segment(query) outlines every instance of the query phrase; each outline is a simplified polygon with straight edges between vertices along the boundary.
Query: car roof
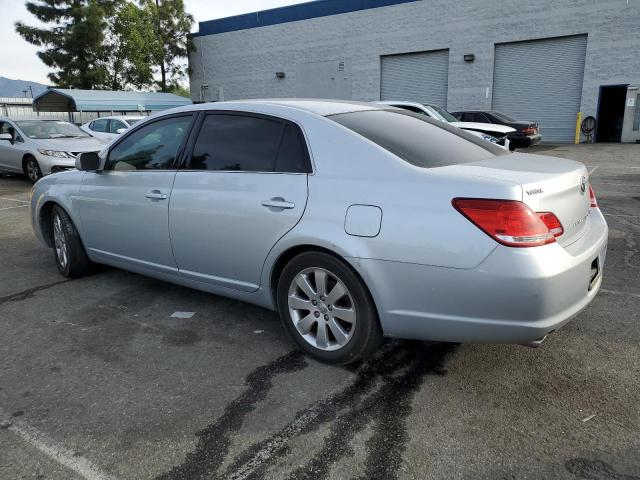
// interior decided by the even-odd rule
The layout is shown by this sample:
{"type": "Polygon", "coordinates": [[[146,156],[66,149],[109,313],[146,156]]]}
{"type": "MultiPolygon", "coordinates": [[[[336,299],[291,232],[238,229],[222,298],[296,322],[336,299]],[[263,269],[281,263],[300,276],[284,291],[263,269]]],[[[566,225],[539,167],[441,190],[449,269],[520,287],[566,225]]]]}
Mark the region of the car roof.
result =
{"type": "Polygon", "coordinates": [[[207,110],[211,109],[220,110],[228,109],[233,110],[240,110],[244,108],[261,107],[267,106],[291,108],[308,112],[322,116],[329,116],[338,114],[372,110],[385,110],[384,106],[378,104],[372,103],[344,100],[306,99],[286,99],[266,99],[244,100],[196,104],[177,108],[171,111],[192,111],[207,110]]]}

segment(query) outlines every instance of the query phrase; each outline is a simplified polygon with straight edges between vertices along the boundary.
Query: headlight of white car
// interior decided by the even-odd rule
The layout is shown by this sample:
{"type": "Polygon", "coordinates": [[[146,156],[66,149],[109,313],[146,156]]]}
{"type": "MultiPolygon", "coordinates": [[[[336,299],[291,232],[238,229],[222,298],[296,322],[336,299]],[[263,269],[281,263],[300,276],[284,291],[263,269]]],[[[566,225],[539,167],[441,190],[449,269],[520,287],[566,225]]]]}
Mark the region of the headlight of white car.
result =
{"type": "Polygon", "coordinates": [[[38,149],[38,152],[42,154],[42,155],[59,158],[74,158],[67,153],[68,152],[43,149],[38,149]]]}

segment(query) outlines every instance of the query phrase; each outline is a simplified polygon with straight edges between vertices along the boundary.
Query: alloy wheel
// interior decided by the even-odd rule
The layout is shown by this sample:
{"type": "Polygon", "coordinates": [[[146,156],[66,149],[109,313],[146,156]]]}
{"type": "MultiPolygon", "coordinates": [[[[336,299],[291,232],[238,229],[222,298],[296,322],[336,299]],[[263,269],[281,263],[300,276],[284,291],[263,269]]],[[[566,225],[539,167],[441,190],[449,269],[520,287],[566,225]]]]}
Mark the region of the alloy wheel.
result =
{"type": "Polygon", "coordinates": [[[38,181],[40,177],[39,168],[36,162],[37,161],[33,159],[29,159],[26,164],[26,172],[29,179],[31,181],[34,183],[38,181]]]}
{"type": "Polygon", "coordinates": [[[308,268],[297,274],[291,282],[288,293],[288,305],[291,318],[295,327],[304,340],[314,347],[324,351],[335,351],[345,346],[354,335],[357,315],[353,298],[343,281],[329,271],[321,268],[308,268]]]}
{"type": "Polygon", "coordinates": [[[66,269],[68,262],[68,249],[66,239],[64,233],[62,220],[58,214],[55,214],[53,222],[54,237],[54,241],[56,256],[60,265],[64,269],[66,269]]]}

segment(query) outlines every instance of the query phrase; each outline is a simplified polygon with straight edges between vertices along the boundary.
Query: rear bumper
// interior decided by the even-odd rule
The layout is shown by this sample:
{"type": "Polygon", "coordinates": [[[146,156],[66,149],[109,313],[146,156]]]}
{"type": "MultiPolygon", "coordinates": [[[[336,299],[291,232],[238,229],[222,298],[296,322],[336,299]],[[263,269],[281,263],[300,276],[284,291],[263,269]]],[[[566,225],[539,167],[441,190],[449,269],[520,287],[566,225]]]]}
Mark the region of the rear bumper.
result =
{"type": "Polygon", "coordinates": [[[353,262],[369,286],[376,303],[385,335],[403,338],[454,342],[529,343],[563,326],[591,302],[600,288],[606,252],[608,229],[600,210],[593,209],[589,218],[590,224],[586,234],[571,246],[563,247],[556,243],[541,247],[521,249],[498,246],[478,267],[471,269],[458,269],[360,259],[353,262]],[[596,258],[601,271],[595,281],[591,282],[591,267],[596,258]]]}
{"type": "Polygon", "coordinates": [[[523,148],[532,146],[537,144],[541,142],[542,138],[543,137],[539,134],[535,135],[525,136],[522,135],[518,136],[510,136],[509,138],[512,148],[523,148]]]}

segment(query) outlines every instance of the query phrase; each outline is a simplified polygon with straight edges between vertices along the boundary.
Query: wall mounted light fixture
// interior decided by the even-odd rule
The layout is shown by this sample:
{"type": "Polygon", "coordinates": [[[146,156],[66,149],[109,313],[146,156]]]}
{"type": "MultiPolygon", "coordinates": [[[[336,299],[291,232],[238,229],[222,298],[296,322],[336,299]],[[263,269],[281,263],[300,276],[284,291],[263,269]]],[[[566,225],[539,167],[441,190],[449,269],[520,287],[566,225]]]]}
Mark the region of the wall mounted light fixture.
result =
{"type": "Polygon", "coordinates": [[[464,57],[464,61],[467,62],[473,62],[475,59],[475,55],[473,54],[465,54],[464,57]]]}

